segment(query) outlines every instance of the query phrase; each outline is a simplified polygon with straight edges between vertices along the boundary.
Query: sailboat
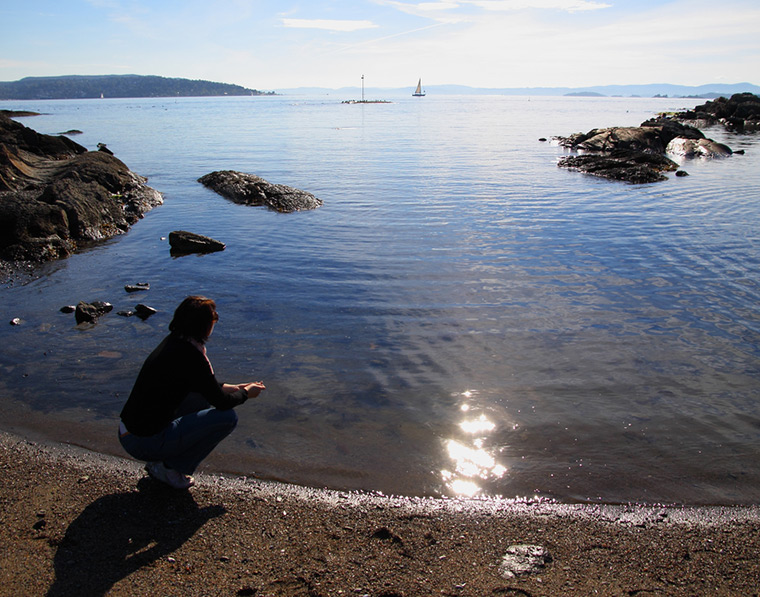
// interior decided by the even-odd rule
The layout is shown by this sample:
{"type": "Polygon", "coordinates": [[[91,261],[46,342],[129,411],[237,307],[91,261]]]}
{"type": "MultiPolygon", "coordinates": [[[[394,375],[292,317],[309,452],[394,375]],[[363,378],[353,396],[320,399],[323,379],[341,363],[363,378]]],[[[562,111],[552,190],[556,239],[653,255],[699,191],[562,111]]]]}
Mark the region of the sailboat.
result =
{"type": "Polygon", "coordinates": [[[414,93],[413,92],[412,96],[417,97],[424,97],[426,93],[422,90],[421,85],[421,78],[420,78],[414,93]]]}

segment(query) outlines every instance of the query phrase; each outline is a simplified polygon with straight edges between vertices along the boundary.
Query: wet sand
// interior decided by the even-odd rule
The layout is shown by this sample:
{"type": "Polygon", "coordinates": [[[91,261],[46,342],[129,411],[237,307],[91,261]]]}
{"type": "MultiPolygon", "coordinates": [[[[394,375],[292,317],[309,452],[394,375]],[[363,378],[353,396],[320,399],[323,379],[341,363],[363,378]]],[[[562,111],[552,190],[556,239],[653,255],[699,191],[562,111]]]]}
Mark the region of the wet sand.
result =
{"type": "Polygon", "coordinates": [[[3,537],[0,546],[0,595],[219,595],[356,596],[613,595],[758,595],[760,584],[760,508],[710,508],[568,505],[491,500],[413,499],[313,489],[201,472],[193,489],[182,492],[163,487],[145,476],[140,463],[58,444],[32,442],[12,434],[0,433],[0,494],[3,537]],[[547,554],[529,573],[508,576],[501,561],[514,545],[537,545],[547,554]]]}

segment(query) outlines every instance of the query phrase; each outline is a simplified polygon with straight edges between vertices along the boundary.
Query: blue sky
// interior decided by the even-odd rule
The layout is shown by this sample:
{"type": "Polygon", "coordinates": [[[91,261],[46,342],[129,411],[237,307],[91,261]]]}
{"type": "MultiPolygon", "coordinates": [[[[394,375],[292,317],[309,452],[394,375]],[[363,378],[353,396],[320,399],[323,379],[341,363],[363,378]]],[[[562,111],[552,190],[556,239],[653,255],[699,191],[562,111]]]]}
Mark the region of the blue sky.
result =
{"type": "Polygon", "coordinates": [[[341,87],[358,85],[363,74],[368,87],[400,87],[413,85],[420,76],[426,85],[453,84],[488,87],[582,86],[616,84],[671,83],[688,85],[746,82],[760,84],[760,3],[755,0],[452,0],[200,0],[2,0],[0,11],[0,80],[9,81],[31,76],[74,74],[148,74],[225,82],[268,91],[301,86],[341,87]]]}

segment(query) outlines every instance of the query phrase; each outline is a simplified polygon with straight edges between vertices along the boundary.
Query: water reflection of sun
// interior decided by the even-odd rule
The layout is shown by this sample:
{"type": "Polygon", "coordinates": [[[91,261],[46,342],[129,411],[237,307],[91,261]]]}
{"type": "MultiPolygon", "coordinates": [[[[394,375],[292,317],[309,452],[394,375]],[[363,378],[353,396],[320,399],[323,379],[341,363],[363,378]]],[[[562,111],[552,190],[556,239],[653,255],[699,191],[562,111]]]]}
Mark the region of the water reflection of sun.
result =
{"type": "MultiPolygon", "coordinates": [[[[471,497],[478,494],[481,490],[479,481],[497,478],[501,478],[507,471],[505,467],[498,463],[485,447],[485,441],[488,435],[493,432],[496,426],[484,413],[477,417],[467,417],[459,423],[459,428],[468,438],[463,441],[451,439],[446,440],[445,445],[449,458],[454,462],[453,470],[445,469],[441,471],[442,478],[447,487],[456,495],[466,497],[471,497]]],[[[466,400],[472,397],[477,393],[472,390],[467,390],[461,394],[466,400]]],[[[464,414],[470,412],[470,405],[466,402],[459,407],[464,414]]]]}

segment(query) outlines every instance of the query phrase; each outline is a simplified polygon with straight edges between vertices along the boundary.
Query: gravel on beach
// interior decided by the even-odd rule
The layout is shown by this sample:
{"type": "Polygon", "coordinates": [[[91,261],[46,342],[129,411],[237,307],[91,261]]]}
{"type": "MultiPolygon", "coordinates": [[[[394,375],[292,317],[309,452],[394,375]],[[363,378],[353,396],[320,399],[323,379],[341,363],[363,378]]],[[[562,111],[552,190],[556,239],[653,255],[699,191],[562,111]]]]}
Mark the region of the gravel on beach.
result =
{"type": "Polygon", "coordinates": [[[706,508],[520,503],[504,500],[407,498],[315,489],[201,472],[190,491],[175,491],[147,478],[140,463],[61,445],[32,442],[16,435],[0,433],[0,519],[3,535],[0,544],[0,595],[101,595],[362,596],[659,595],[758,595],[760,591],[760,507],[706,508]]]}

